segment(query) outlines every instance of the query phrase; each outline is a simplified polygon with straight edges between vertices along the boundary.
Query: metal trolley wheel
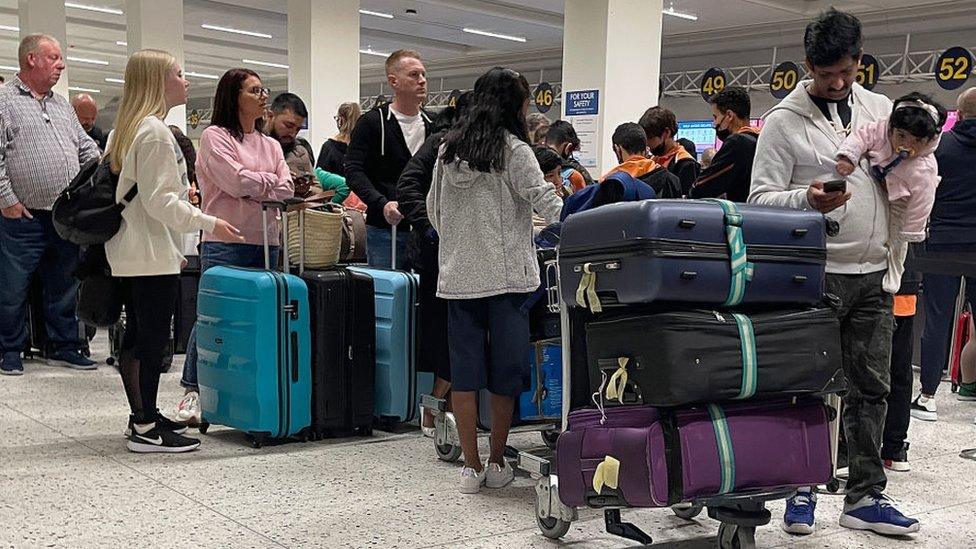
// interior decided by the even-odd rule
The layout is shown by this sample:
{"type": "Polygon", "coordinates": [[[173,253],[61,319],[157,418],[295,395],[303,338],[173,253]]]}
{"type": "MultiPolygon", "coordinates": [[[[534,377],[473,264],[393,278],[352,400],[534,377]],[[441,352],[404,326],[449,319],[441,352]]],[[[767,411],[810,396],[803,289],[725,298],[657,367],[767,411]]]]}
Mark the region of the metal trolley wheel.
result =
{"type": "Polygon", "coordinates": [[[670,507],[674,514],[680,518],[690,521],[697,517],[702,511],[704,507],[699,503],[690,503],[686,504],[678,504],[670,507]]]}
{"type": "Polygon", "coordinates": [[[441,444],[437,444],[435,440],[434,446],[437,457],[440,461],[450,462],[454,462],[458,460],[462,453],[461,445],[454,445],[449,443],[441,444]]]}
{"type": "Polygon", "coordinates": [[[559,539],[567,533],[570,527],[571,523],[563,520],[556,517],[542,518],[537,515],[537,523],[543,536],[550,539],[559,539]]]}
{"type": "Polygon", "coordinates": [[[756,547],[755,540],[755,527],[751,526],[742,526],[725,523],[722,523],[719,528],[717,543],[718,549],[753,549],[756,547]]]}
{"type": "Polygon", "coordinates": [[[540,433],[544,443],[547,447],[551,449],[555,449],[556,445],[560,432],[557,428],[556,430],[551,430],[543,431],[540,433]]]}
{"type": "Polygon", "coordinates": [[[446,412],[440,412],[435,417],[435,428],[437,432],[441,432],[442,428],[449,432],[442,443],[438,443],[438,437],[436,433],[433,440],[436,455],[439,460],[451,463],[457,461],[462,454],[462,449],[460,444],[454,442],[459,440],[456,423],[446,412]]]}

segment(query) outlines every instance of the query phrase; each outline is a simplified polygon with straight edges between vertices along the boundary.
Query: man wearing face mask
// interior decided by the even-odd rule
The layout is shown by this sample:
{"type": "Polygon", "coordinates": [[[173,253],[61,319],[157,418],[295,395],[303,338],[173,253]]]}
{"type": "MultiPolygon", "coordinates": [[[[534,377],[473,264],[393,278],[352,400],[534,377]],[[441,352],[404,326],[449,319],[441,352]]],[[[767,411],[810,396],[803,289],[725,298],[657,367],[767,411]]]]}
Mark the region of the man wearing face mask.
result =
{"type": "Polygon", "coordinates": [[[640,119],[639,124],[644,130],[647,136],[647,145],[653,155],[654,161],[659,164],[678,177],[681,182],[683,196],[687,196],[699,175],[700,167],[696,159],[679,143],[675,139],[678,130],[677,121],[674,113],[661,107],[656,106],[648,109],[640,119]]]}
{"type": "Polygon", "coordinates": [[[689,193],[689,198],[712,198],[724,195],[729,200],[736,202],[746,202],[750,191],[752,166],[760,129],[749,126],[749,119],[751,107],[749,93],[742,87],[728,87],[713,97],[710,101],[716,135],[723,143],[708,168],[703,170],[689,193]]]}

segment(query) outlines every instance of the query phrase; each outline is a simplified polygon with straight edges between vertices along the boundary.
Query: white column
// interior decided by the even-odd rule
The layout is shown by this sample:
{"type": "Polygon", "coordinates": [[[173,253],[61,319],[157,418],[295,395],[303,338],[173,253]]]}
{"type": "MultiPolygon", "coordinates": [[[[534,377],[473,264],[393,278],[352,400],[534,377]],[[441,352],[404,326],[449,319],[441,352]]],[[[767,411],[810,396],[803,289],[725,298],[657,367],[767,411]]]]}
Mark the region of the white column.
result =
{"type": "MultiPolygon", "coordinates": [[[[183,11],[183,0],[126,0],[125,9],[127,28],[127,47],[130,55],[137,51],[149,48],[163,50],[174,56],[182,68],[184,64],[183,11]]],[[[168,125],[176,125],[186,132],[186,109],[184,105],[172,108],[165,121],[168,125]]]]}
{"type": "Polygon", "coordinates": [[[360,39],[359,0],[288,0],[288,90],[302,98],[309,110],[308,139],[316,151],[326,139],[337,132],[333,118],[340,103],[359,100],[360,80],[360,58],[359,49],[360,39]]]}
{"type": "Polygon", "coordinates": [[[623,122],[636,122],[646,109],[658,103],[660,68],[663,0],[566,0],[564,14],[563,75],[562,79],[563,115],[573,123],[583,143],[582,157],[594,177],[599,177],[617,163],[612,153],[611,137],[616,127],[623,122]],[[581,95],[575,106],[568,99],[571,91],[598,91],[597,115],[569,116],[574,106],[586,110],[590,94],[581,95]]]}
{"type": "MultiPolygon", "coordinates": [[[[21,38],[31,34],[42,33],[56,38],[60,43],[63,55],[68,56],[68,45],[66,27],[66,12],[63,0],[19,0],[19,25],[21,38]]],[[[69,97],[69,78],[72,62],[65,60],[67,68],[62,74],[58,83],[54,86],[53,91],[65,97],[69,97]]]]}

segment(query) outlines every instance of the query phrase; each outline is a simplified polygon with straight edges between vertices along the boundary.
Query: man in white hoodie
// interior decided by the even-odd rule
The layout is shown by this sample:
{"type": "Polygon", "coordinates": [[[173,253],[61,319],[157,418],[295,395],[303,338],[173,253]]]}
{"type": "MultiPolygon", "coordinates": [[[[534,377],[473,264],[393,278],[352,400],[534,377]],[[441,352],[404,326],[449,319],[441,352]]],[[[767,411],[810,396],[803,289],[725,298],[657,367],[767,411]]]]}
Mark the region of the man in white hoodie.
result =
{"type": "MultiPolygon", "coordinates": [[[[754,161],[749,202],[823,212],[840,224],[840,233],[828,239],[826,292],[839,298],[838,315],[841,321],[844,368],[850,389],[844,398],[843,420],[848,446],[849,477],[841,526],[889,535],[908,534],[919,530],[919,521],[903,516],[883,494],[886,484],[880,449],[889,383],[889,360],[893,321],[893,296],[882,285],[888,269],[889,202],[883,188],[870,178],[865,161],[846,180],[846,189],[824,192],[824,182],[841,179],[834,168],[837,148],[849,133],[889,115],[892,101],[854,83],[862,51],[861,22],[852,15],[831,9],[819,16],[806,27],[804,39],[807,66],[814,79],[803,82],[777,106],[766,114],[754,161]]],[[[793,534],[812,534],[816,496],[802,489],[788,501],[782,528],[793,534]]]]}

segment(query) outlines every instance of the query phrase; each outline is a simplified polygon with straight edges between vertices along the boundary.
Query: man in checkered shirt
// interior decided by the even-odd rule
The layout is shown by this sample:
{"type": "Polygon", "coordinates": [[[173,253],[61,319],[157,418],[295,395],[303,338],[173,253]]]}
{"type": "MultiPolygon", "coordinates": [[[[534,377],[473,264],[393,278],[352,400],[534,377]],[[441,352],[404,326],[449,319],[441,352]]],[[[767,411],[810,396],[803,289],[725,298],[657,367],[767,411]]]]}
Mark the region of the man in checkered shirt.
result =
{"type": "Polygon", "coordinates": [[[100,156],[97,144],[86,134],[67,100],[51,91],[65,67],[60,45],[53,37],[34,34],[22,39],[18,52],[20,72],[0,89],[0,239],[0,374],[17,375],[24,372],[20,354],[27,344],[26,313],[29,283],[36,271],[43,285],[43,311],[51,362],[77,369],[95,369],[95,363],[81,355],[76,307],[78,281],[73,275],[79,259],[79,247],[61,239],[54,230],[50,211],[56,198],[77,174],[83,164],[100,156]]]}

